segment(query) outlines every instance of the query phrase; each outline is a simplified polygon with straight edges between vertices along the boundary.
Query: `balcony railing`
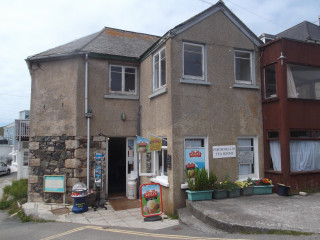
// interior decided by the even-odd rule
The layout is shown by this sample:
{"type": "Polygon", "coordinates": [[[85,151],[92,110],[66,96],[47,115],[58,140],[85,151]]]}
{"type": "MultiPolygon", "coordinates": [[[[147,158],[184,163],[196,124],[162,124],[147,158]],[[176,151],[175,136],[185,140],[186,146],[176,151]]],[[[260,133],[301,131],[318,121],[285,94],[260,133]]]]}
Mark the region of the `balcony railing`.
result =
{"type": "Polygon", "coordinates": [[[29,136],[30,122],[29,120],[15,120],[15,139],[19,141],[27,141],[29,140],[29,136]]]}

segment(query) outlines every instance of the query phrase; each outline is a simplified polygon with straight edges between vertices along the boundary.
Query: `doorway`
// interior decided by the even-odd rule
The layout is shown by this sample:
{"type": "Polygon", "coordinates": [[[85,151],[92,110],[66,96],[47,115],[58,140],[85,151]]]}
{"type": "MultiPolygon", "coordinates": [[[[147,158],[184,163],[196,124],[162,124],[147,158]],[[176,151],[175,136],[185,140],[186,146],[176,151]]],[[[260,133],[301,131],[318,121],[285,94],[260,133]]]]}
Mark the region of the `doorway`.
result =
{"type": "Polygon", "coordinates": [[[109,140],[109,144],[108,169],[108,194],[125,194],[126,192],[126,138],[110,138],[109,140]]]}

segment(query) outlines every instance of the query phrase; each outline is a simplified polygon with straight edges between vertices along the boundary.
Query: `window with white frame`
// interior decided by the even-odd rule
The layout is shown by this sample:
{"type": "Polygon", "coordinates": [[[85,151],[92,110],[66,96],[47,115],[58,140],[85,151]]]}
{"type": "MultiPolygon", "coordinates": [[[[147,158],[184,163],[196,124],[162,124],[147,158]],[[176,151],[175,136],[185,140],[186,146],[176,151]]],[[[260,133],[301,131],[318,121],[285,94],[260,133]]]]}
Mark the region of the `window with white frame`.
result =
{"type": "Polygon", "coordinates": [[[257,138],[255,137],[239,137],[238,140],[238,157],[239,175],[239,179],[245,179],[249,177],[253,178],[257,178],[258,176],[258,167],[257,138]]]}
{"type": "Polygon", "coordinates": [[[235,71],[235,83],[244,84],[251,84],[251,85],[255,84],[254,77],[254,68],[253,53],[249,51],[237,50],[234,51],[235,71]]]}
{"type": "Polygon", "coordinates": [[[165,48],[163,48],[155,54],[154,53],[153,60],[153,91],[155,91],[161,88],[166,85],[166,53],[165,48]]]}
{"type": "Polygon", "coordinates": [[[167,146],[167,139],[165,138],[163,139],[162,140],[162,146],[161,151],[158,151],[154,152],[155,156],[155,165],[157,169],[156,170],[156,175],[161,176],[167,176],[168,174],[168,167],[167,169],[168,163],[167,146]]]}
{"type": "Polygon", "coordinates": [[[205,80],[205,58],[204,53],[205,49],[204,45],[183,42],[183,77],[187,79],[201,80],[205,80]]]}
{"type": "Polygon", "coordinates": [[[23,166],[28,166],[29,162],[29,152],[30,151],[26,150],[24,151],[23,152],[23,166]]]}
{"type": "Polygon", "coordinates": [[[137,69],[134,67],[122,66],[114,65],[110,65],[110,71],[109,86],[110,92],[114,93],[127,94],[136,94],[137,74],[137,69]]]}

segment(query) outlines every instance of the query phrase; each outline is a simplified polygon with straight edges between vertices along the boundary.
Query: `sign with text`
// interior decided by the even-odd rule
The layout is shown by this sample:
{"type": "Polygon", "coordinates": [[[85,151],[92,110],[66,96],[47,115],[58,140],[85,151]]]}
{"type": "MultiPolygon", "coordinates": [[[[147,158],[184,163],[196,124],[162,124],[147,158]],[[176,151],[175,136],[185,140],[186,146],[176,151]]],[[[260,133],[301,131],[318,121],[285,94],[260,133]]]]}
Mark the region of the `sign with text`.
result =
{"type": "Polygon", "coordinates": [[[63,175],[45,175],[44,178],[44,192],[62,193],[66,192],[65,191],[65,176],[63,175]]]}
{"type": "Polygon", "coordinates": [[[161,188],[160,184],[156,183],[152,183],[148,184],[141,184],[140,188],[141,212],[143,217],[147,217],[161,215],[163,212],[162,195],[161,188]]]}
{"type": "Polygon", "coordinates": [[[151,136],[150,135],[149,142],[149,150],[152,151],[161,151],[162,143],[162,139],[157,137],[151,136]]]}
{"type": "Polygon", "coordinates": [[[143,138],[139,136],[137,136],[137,152],[141,153],[145,153],[149,152],[149,140],[145,138],[143,138]]]}
{"type": "Polygon", "coordinates": [[[227,145],[225,146],[213,146],[213,158],[232,158],[236,157],[236,146],[234,145],[227,145]]]}
{"type": "Polygon", "coordinates": [[[238,160],[239,164],[253,164],[254,156],[254,152],[252,151],[239,151],[238,154],[238,160]]]}
{"type": "Polygon", "coordinates": [[[193,170],[196,168],[200,169],[205,168],[205,149],[203,148],[187,148],[189,149],[185,149],[185,170],[186,168],[191,178],[194,178],[195,171],[193,170]]]}

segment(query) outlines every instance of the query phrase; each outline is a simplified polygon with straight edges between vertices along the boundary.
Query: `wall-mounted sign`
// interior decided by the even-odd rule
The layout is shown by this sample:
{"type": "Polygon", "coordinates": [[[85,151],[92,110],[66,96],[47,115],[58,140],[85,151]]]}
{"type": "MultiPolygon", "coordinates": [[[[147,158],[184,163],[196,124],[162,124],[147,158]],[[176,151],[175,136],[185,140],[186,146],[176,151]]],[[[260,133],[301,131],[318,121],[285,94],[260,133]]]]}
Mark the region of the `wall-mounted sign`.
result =
{"type": "Polygon", "coordinates": [[[161,151],[162,143],[162,139],[157,137],[151,136],[150,135],[149,142],[149,150],[152,151],[161,151]]]}
{"type": "Polygon", "coordinates": [[[65,176],[63,175],[45,175],[44,178],[44,192],[62,193],[66,192],[65,191],[65,176]]]}
{"type": "Polygon", "coordinates": [[[231,158],[236,157],[236,146],[234,145],[227,145],[225,146],[213,146],[213,158],[231,158]]]}
{"type": "Polygon", "coordinates": [[[139,136],[137,136],[137,152],[141,153],[145,153],[149,152],[149,140],[145,138],[143,138],[139,136]]]}
{"type": "Polygon", "coordinates": [[[162,195],[161,188],[160,184],[156,183],[153,183],[149,184],[141,184],[140,188],[141,212],[143,217],[157,216],[162,214],[163,212],[162,195]]]}
{"type": "Polygon", "coordinates": [[[239,164],[253,164],[254,154],[254,152],[252,151],[239,151],[238,154],[238,160],[239,164]]]}

